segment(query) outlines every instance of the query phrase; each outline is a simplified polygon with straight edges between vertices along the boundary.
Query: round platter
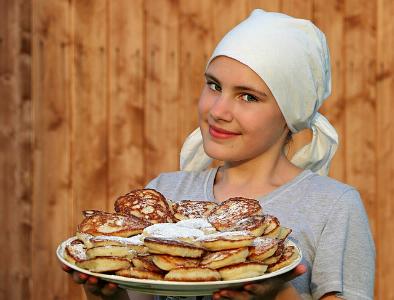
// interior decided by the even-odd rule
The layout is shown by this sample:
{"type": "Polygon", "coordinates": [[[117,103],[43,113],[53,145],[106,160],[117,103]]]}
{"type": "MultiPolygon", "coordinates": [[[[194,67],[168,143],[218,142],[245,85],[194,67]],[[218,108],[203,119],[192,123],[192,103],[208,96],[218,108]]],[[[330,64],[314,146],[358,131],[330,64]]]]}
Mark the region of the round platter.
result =
{"type": "Polygon", "coordinates": [[[289,271],[296,267],[301,261],[302,257],[302,253],[299,247],[293,242],[289,240],[286,242],[286,246],[295,246],[299,253],[299,257],[291,264],[272,273],[267,273],[257,277],[236,280],[201,282],[182,282],[168,281],[152,280],[138,279],[100,273],[95,273],[78,267],[65,260],[64,255],[65,246],[71,241],[76,239],[76,237],[72,237],[59,245],[56,252],[59,259],[63,264],[68,266],[73,269],[86,274],[94,276],[106,281],[116,283],[123,288],[139,292],[148,294],[168,296],[198,296],[209,295],[218,290],[226,288],[235,288],[251,282],[259,281],[280,275],[289,271]]]}

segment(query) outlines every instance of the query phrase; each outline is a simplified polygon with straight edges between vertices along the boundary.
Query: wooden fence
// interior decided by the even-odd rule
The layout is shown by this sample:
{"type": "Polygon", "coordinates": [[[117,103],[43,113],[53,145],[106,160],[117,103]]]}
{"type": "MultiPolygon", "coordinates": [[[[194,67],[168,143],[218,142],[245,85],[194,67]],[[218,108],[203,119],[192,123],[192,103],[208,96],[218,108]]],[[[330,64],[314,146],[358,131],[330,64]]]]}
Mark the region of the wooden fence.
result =
{"type": "MultiPolygon", "coordinates": [[[[0,299],[83,299],[81,290],[60,270],[54,251],[59,242],[72,235],[84,209],[98,209],[111,210],[115,197],[133,188],[140,188],[158,173],[178,169],[178,154],[183,140],[197,125],[196,105],[203,82],[203,72],[207,58],[222,35],[256,8],[278,11],[313,20],[326,34],[330,46],[333,71],[333,94],[321,110],[338,130],[341,143],[332,165],[331,176],[359,188],[367,209],[377,248],[376,299],[394,299],[394,262],[392,233],[394,229],[393,215],[394,173],[394,103],[394,20],[394,1],[388,0],[87,0],[0,0],[0,226],[3,231],[0,237],[0,299]]],[[[307,132],[296,136],[295,149],[311,138],[307,132]]]]}

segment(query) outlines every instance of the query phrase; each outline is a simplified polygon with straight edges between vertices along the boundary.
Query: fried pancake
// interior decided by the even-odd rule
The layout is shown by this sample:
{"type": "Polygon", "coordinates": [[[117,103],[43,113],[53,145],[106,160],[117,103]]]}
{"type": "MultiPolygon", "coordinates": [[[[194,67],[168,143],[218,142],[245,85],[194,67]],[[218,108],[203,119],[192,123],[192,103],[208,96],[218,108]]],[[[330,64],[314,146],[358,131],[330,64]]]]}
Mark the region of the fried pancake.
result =
{"type": "Polygon", "coordinates": [[[69,262],[73,264],[77,264],[75,263],[78,262],[88,259],[88,258],[86,254],[86,248],[82,241],[78,240],[73,240],[72,242],[67,245],[66,246],[64,250],[64,258],[69,262]]]}
{"type": "Polygon", "coordinates": [[[243,262],[238,264],[232,265],[222,268],[218,270],[222,278],[222,280],[234,280],[246,278],[250,278],[258,276],[263,275],[267,269],[267,265],[262,264],[257,262],[243,262]]]}
{"type": "Polygon", "coordinates": [[[229,230],[234,231],[249,231],[256,237],[257,237],[261,236],[264,232],[268,225],[268,223],[263,221],[265,220],[264,216],[260,215],[257,215],[249,217],[240,220],[229,230]]]}
{"type": "Polygon", "coordinates": [[[266,259],[274,255],[278,248],[279,240],[267,237],[258,237],[256,238],[255,238],[251,247],[249,248],[250,252],[248,259],[252,261],[262,262],[266,259]]]}
{"type": "Polygon", "coordinates": [[[123,237],[127,237],[141,233],[143,229],[152,224],[134,216],[127,216],[119,214],[99,211],[94,211],[94,213],[88,215],[80,224],[77,229],[77,233],[84,233],[89,234],[95,236],[100,235],[118,236],[123,237]]]}
{"type": "Polygon", "coordinates": [[[299,254],[297,250],[294,246],[286,246],[283,253],[279,260],[275,263],[268,266],[268,272],[273,272],[278,270],[289,265],[298,258],[299,254]]]}
{"type": "Polygon", "coordinates": [[[192,242],[199,238],[204,236],[204,232],[198,229],[194,229],[180,226],[175,223],[161,223],[157,224],[154,224],[148,227],[143,230],[143,236],[148,237],[154,237],[161,238],[178,240],[188,242],[192,242]]]}
{"type": "Polygon", "coordinates": [[[112,236],[94,236],[87,234],[77,232],[78,239],[82,240],[85,245],[88,249],[96,247],[109,246],[125,246],[132,250],[136,251],[138,255],[139,254],[147,254],[147,247],[145,247],[143,243],[141,234],[126,238],[122,237],[112,236]]]}
{"type": "Polygon", "coordinates": [[[192,229],[197,229],[202,231],[206,234],[211,234],[217,232],[215,228],[204,218],[196,218],[194,219],[188,219],[182,220],[176,223],[177,227],[178,226],[184,227],[192,229]]]}
{"type": "Polygon", "coordinates": [[[130,192],[125,195],[118,198],[115,202],[115,211],[127,215],[132,215],[141,218],[150,222],[154,224],[159,223],[169,223],[173,222],[173,215],[172,210],[168,202],[162,194],[157,191],[153,189],[140,189],[138,190],[134,190],[130,192]]]}
{"type": "Polygon", "coordinates": [[[266,225],[263,235],[266,236],[270,237],[275,238],[279,235],[280,231],[280,223],[278,219],[274,216],[270,215],[264,215],[264,222],[266,225]]]}
{"type": "Polygon", "coordinates": [[[153,263],[158,267],[163,270],[168,271],[176,268],[183,267],[197,267],[199,264],[200,260],[198,259],[192,258],[178,257],[170,255],[153,255],[153,263]]]}
{"type": "Polygon", "coordinates": [[[281,225],[279,234],[277,238],[281,240],[285,240],[290,234],[292,231],[292,229],[285,227],[282,226],[281,225]]]}
{"type": "Polygon", "coordinates": [[[221,279],[221,277],[218,271],[203,267],[181,267],[170,270],[163,279],[171,281],[187,281],[191,282],[204,281],[217,281],[221,279]]]}
{"type": "Polygon", "coordinates": [[[135,270],[142,270],[154,272],[159,273],[163,272],[162,271],[159,267],[154,264],[152,255],[151,257],[150,255],[147,256],[137,256],[132,259],[132,262],[135,270]]]}
{"type": "Polygon", "coordinates": [[[251,246],[255,237],[249,232],[245,231],[232,231],[230,232],[221,232],[204,236],[204,237],[197,239],[198,242],[200,242],[201,246],[211,251],[217,251],[230,249],[234,249],[251,246]]]}
{"type": "Polygon", "coordinates": [[[247,256],[248,256],[249,252],[248,247],[243,248],[213,252],[206,255],[202,258],[201,265],[207,267],[211,269],[217,269],[234,264],[240,263],[241,262],[245,262],[247,256]]]}
{"type": "Polygon", "coordinates": [[[88,249],[87,248],[86,254],[89,260],[97,257],[107,256],[118,257],[124,257],[130,259],[134,257],[137,253],[126,246],[114,246],[110,245],[112,246],[103,246],[95,247],[88,249]]]}
{"type": "Polygon", "coordinates": [[[175,256],[197,258],[203,255],[205,249],[201,247],[186,242],[166,239],[160,238],[151,237],[147,237],[143,240],[146,247],[147,245],[149,253],[158,254],[167,254],[175,256]]]}
{"type": "Polygon", "coordinates": [[[190,219],[202,218],[206,218],[212,209],[218,205],[215,202],[205,201],[182,200],[173,204],[172,209],[173,207],[174,216],[177,221],[181,220],[190,219]]]}
{"type": "Polygon", "coordinates": [[[129,260],[125,258],[115,257],[97,257],[95,258],[86,260],[78,262],[76,262],[76,265],[84,269],[87,269],[92,272],[99,272],[97,273],[115,271],[129,268],[131,264],[129,260]]]}
{"type": "Polygon", "coordinates": [[[285,245],[283,240],[277,240],[279,241],[277,246],[278,246],[274,254],[271,256],[265,259],[264,259],[263,263],[267,265],[270,265],[276,263],[281,257],[284,252],[285,248],[285,245]]]}
{"type": "Polygon", "coordinates": [[[225,231],[234,226],[239,220],[256,215],[262,214],[262,208],[257,200],[239,197],[235,197],[226,200],[216,207],[212,209],[208,216],[208,220],[217,230],[221,231],[225,231]]]}
{"type": "Polygon", "coordinates": [[[116,275],[121,276],[133,278],[142,279],[161,280],[163,280],[163,275],[160,273],[158,273],[146,270],[138,270],[132,267],[130,267],[130,268],[117,271],[118,272],[115,272],[116,275]]]}

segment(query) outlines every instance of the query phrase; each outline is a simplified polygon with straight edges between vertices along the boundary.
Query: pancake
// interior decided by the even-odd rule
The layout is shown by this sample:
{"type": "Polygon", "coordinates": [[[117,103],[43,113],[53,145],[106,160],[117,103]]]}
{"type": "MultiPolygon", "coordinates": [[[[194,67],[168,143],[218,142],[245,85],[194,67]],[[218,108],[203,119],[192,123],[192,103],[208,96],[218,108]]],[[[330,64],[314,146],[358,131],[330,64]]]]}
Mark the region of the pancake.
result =
{"type": "Polygon", "coordinates": [[[153,263],[153,260],[152,256],[148,255],[150,256],[137,256],[132,259],[133,267],[136,270],[142,270],[149,271],[153,272],[160,273],[163,271],[153,263]]]}
{"type": "Polygon", "coordinates": [[[84,260],[88,259],[86,252],[86,247],[81,240],[75,240],[70,243],[66,245],[64,252],[64,258],[69,262],[73,264],[76,264],[76,262],[84,261],[84,260]]]}
{"type": "Polygon", "coordinates": [[[212,269],[218,269],[230,265],[239,263],[245,261],[249,253],[248,247],[243,248],[214,252],[207,254],[202,258],[200,265],[212,269]]]}
{"type": "Polygon", "coordinates": [[[269,215],[265,214],[267,215],[264,215],[264,222],[266,225],[263,235],[266,236],[274,238],[278,237],[278,236],[280,232],[280,224],[279,220],[275,216],[269,215]]]}
{"type": "Polygon", "coordinates": [[[134,190],[116,199],[114,206],[116,212],[121,213],[127,215],[131,215],[143,219],[150,222],[154,224],[161,223],[171,223],[174,219],[173,215],[172,210],[169,203],[163,195],[159,192],[153,189],[137,189],[139,190],[134,190]]]}
{"type": "Polygon", "coordinates": [[[285,248],[285,244],[283,240],[278,240],[278,246],[274,254],[271,256],[263,260],[263,263],[267,265],[271,265],[276,263],[281,257],[284,252],[285,248]]]}
{"type": "Polygon", "coordinates": [[[278,248],[279,240],[267,237],[259,237],[255,238],[252,245],[249,249],[250,253],[248,257],[249,260],[253,261],[262,262],[266,259],[274,255],[278,248]]]}
{"type": "Polygon", "coordinates": [[[268,272],[273,272],[283,268],[289,265],[299,257],[299,254],[297,250],[294,246],[286,246],[283,253],[279,260],[275,263],[268,266],[268,272]]]}
{"type": "Polygon", "coordinates": [[[260,215],[257,215],[249,217],[240,220],[229,230],[234,231],[248,231],[252,233],[255,237],[261,236],[264,232],[268,225],[268,223],[263,221],[265,220],[264,216],[260,215]]]}
{"type": "Polygon", "coordinates": [[[255,237],[250,232],[244,231],[233,231],[231,232],[221,232],[204,236],[204,237],[197,239],[198,242],[200,242],[201,246],[211,251],[217,251],[230,249],[234,249],[251,246],[255,237]]]}
{"type": "Polygon", "coordinates": [[[80,267],[81,268],[86,269],[92,272],[96,272],[100,273],[105,272],[115,271],[123,269],[129,268],[131,264],[129,260],[125,258],[115,257],[97,257],[95,258],[86,260],[78,262],[76,262],[76,266],[80,267]]]}
{"type": "Polygon", "coordinates": [[[85,218],[79,225],[77,229],[77,233],[82,233],[89,234],[95,236],[103,236],[101,235],[114,236],[127,237],[135,235],[141,233],[145,227],[146,227],[152,224],[134,216],[126,216],[121,214],[111,213],[99,211],[88,211],[90,212],[85,218]]]}
{"type": "Polygon", "coordinates": [[[131,268],[120,270],[114,273],[117,274],[115,275],[133,278],[142,279],[159,280],[163,280],[163,275],[160,273],[158,273],[146,270],[138,270],[132,267],[131,268]]]}
{"type": "Polygon", "coordinates": [[[216,202],[205,201],[187,200],[183,200],[173,204],[172,209],[173,207],[174,216],[177,221],[182,220],[188,219],[205,218],[207,217],[211,210],[217,206],[216,202]]]}
{"type": "Polygon", "coordinates": [[[115,246],[109,245],[111,246],[104,246],[94,247],[86,250],[86,254],[89,260],[97,257],[107,256],[118,257],[124,257],[130,259],[136,256],[136,251],[132,250],[126,246],[115,246]]]}
{"type": "Polygon", "coordinates": [[[283,240],[284,240],[291,234],[292,230],[292,229],[285,227],[281,226],[280,229],[280,231],[277,238],[283,240]]]}
{"type": "Polygon", "coordinates": [[[221,279],[221,277],[218,271],[203,267],[182,267],[173,269],[166,274],[164,278],[165,280],[174,281],[186,281],[190,282],[207,281],[217,281],[221,279]]]}
{"type": "Polygon", "coordinates": [[[147,237],[144,239],[144,243],[148,248],[148,252],[155,254],[166,254],[176,256],[184,257],[197,258],[202,256],[205,250],[204,248],[185,242],[179,241],[160,238],[151,237],[147,237]]]}
{"type": "Polygon", "coordinates": [[[199,259],[191,258],[178,257],[170,255],[152,255],[152,259],[154,264],[161,269],[167,271],[177,268],[182,267],[196,267],[198,266],[200,261],[199,259]]]}
{"type": "Polygon", "coordinates": [[[245,218],[250,217],[256,215],[260,215],[262,212],[262,208],[257,200],[239,197],[235,197],[226,200],[216,207],[212,209],[208,216],[208,220],[217,230],[222,231],[228,231],[232,227],[239,221],[245,218]]]}
{"type": "Polygon", "coordinates": [[[222,278],[222,280],[234,280],[246,278],[250,278],[258,276],[263,275],[267,269],[267,265],[262,264],[257,262],[243,262],[238,264],[232,265],[222,268],[218,270],[222,278]]]}

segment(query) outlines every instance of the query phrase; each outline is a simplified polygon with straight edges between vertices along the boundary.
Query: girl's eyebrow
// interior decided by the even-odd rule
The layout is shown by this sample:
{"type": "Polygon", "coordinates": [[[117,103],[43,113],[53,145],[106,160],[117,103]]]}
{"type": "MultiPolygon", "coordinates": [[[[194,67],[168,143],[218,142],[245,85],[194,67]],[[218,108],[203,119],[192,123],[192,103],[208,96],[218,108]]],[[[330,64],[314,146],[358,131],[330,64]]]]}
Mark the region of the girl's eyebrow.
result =
{"type": "MultiPolygon", "coordinates": [[[[265,93],[251,87],[245,86],[236,86],[235,85],[234,90],[246,90],[251,91],[261,96],[262,97],[267,97],[269,96],[265,93]]],[[[206,79],[211,79],[209,80],[215,81],[215,82],[220,84],[220,81],[211,74],[207,73],[203,74],[205,75],[206,79]]]]}

